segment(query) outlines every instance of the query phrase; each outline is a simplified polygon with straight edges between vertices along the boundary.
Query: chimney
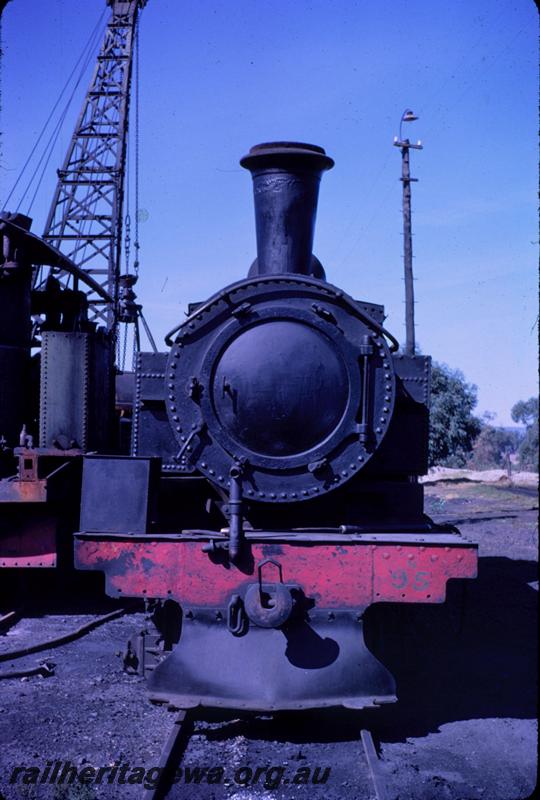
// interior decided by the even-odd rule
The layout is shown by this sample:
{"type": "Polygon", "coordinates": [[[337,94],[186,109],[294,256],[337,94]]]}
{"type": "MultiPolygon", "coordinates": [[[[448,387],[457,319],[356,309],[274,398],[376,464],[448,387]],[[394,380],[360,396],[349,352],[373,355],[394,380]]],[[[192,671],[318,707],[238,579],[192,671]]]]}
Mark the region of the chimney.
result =
{"type": "Polygon", "coordinates": [[[327,156],[324,149],[314,145],[292,142],[272,142],[255,146],[241,159],[240,164],[251,172],[253,180],[257,245],[257,255],[256,270],[249,275],[295,274],[324,276],[324,272],[312,254],[319,185],[322,172],[334,167],[334,161],[327,156]]]}

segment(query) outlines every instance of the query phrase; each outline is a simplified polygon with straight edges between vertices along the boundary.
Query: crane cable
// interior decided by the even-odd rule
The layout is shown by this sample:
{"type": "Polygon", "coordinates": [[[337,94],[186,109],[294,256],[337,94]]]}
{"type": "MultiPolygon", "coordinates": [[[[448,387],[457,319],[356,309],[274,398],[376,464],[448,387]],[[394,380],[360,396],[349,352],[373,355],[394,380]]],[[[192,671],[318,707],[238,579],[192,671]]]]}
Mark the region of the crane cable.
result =
{"type": "Polygon", "coordinates": [[[29,189],[32,182],[42,160],[46,158],[34,192],[27,211],[27,215],[30,215],[31,210],[39,190],[49,163],[57,142],[75,94],[85,74],[92,59],[95,47],[101,36],[98,23],[93,33],[93,40],[88,47],[85,60],[81,67],[78,77],[70,96],[67,101],[64,108],[55,130],[51,135],[49,142],[37,165],[27,188],[19,205],[29,189]],[[46,156],[47,148],[50,148],[46,156]]]}
{"type": "MultiPolygon", "coordinates": [[[[139,252],[140,248],[139,237],[139,183],[140,143],[140,61],[139,57],[140,47],[139,31],[140,23],[140,11],[135,30],[135,46],[134,50],[135,72],[135,114],[134,127],[135,131],[134,164],[134,213],[135,227],[134,258],[133,268],[135,276],[138,276],[139,268],[139,252]]],[[[124,219],[124,253],[126,274],[130,274],[131,238],[130,187],[130,172],[132,167],[131,144],[131,137],[128,130],[128,143],[126,155],[126,213],[124,219]]],[[[120,369],[124,372],[127,354],[128,332],[128,323],[125,322],[122,351],[120,359],[120,344],[119,340],[117,356],[120,369]]],[[[135,360],[136,348],[136,337],[134,331],[133,342],[133,361],[135,360]]],[[[139,325],[137,320],[134,325],[139,325]]]]}
{"type": "Polygon", "coordinates": [[[138,275],[139,269],[139,252],[140,248],[139,237],[139,172],[140,150],[140,128],[139,124],[140,110],[140,56],[139,33],[139,21],[135,33],[136,40],[135,55],[135,237],[134,248],[135,254],[134,269],[135,275],[138,275]]]}
{"type": "MultiPolygon", "coordinates": [[[[66,91],[77,71],[80,66],[79,76],[71,94],[51,135],[46,144],[43,152],[17,207],[18,210],[30,188],[48,150],[52,143],[53,148],[76,90],[89,63],[89,59],[93,52],[95,40],[99,33],[106,12],[104,9],[89,38],[56,100],[22,168],[3,205],[2,210],[5,210],[6,206],[24,175],[66,91]]],[[[46,167],[52,151],[47,156],[46,167]]],[[[32,204],[36,195],[32,199],[32,204]]],[[[42,172],[40,183],[43,176],[42,172]]]]}

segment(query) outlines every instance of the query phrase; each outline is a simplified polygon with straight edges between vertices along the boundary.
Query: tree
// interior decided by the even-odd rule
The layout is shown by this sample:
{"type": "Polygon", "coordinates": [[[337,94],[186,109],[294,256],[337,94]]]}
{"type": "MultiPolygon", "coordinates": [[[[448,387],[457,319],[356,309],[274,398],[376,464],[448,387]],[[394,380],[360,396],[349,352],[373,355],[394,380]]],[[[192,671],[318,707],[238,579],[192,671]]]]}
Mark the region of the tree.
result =
{"type": "Polygon", "coordinates": [[[518,431],[507,430],[502,428],[497,428],[490,425],[483,424],[481,431],[473,446],[472,457],[469,464],[472,468],[484,469],[489,468],[505,468],[507,465],[507,460],[509,455],[516,452],[523,437],[518,431]]]}
{"type": "Polygon", "coordinates": [[[519,449],[520,468],[531,469],[538,471],[539,453],[539,425],[538,421],[539,403],[537,397],[532,397],[525,401],[520,401],[515,404],[511,411],[512,418],[515,422],[524,424],[526,428],[525,435],[519,449]]]}
{"type": "Polygon", "coordinates": [[[435,465],[453,467],[461,467],[465,465],[482,427],[481,421],[471,414],[477,402],[476,386],[467,383],[462,373],[458,370],[454,370],[444,364],[438,364],[434,362],[432,372],[429,454],[429,466],[435,465]]]}

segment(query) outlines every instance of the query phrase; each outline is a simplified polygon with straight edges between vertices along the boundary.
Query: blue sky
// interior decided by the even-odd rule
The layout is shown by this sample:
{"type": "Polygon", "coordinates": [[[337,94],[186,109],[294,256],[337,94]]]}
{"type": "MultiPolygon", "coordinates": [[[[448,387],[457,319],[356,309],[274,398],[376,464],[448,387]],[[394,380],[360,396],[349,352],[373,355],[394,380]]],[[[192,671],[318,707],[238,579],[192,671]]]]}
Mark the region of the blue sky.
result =
{"type": "MultiPolygon", "coordinates": [[[[315,0],[293,3],[287,0],[150,0],[141,17],[141,205],[149,214],[141,227],[141,277],[137,290],[154,333],[160,340],[180,319],[189,301],[202,300],[225,284],[244,277],[256,251],[250,177],[237,163],[253,143],[285,138],[321,144],[337,163],[322,179],[315,247],[330,280],[356,297],[386,304],[387,326],[400,340],[404,336],[402,262],[400,154],[392,145],[403,109],[410,106],[421,119],[405,128],[412,139],[421,138],[425,149],[412,153],[414,242],[417,339],[423,352],[464,371],[467,380],[478,385],[478,412],[495,411],[497,424],[511,424],[510,406],[537,393],[537,58],[538,17],[535,5],[527,0],[459,0],[449,3],[420,0],[315,0]]],[[[105,6],[105,0],[11,0],[3,15],[1,197],[9,191],[66,79],[105,6]]],[[[55,168],[60,166],[90,74],[81,84],[32,211],[35,231],[41,234],[55,183],[55,168]]]]}

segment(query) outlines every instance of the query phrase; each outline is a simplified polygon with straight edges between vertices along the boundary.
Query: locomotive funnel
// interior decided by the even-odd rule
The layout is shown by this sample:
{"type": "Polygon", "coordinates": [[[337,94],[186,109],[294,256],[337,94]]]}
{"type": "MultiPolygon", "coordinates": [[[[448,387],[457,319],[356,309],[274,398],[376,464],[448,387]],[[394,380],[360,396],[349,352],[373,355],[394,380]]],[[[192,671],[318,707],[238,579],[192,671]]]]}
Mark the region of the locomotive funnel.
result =
{"type": "Polygon", "coordinates": [[[322,172],[333,167],[334,161],[327,156],[323,148],[314,145],[292,142],[272,142],[255,146],[241,159],[240,164],[252,173],[254,193],[257,245],[257,258],[255,273],[260,275],[289,273],[309,275],[325,273],[312,255],[313,240],[320,180],[322,172]]]}

